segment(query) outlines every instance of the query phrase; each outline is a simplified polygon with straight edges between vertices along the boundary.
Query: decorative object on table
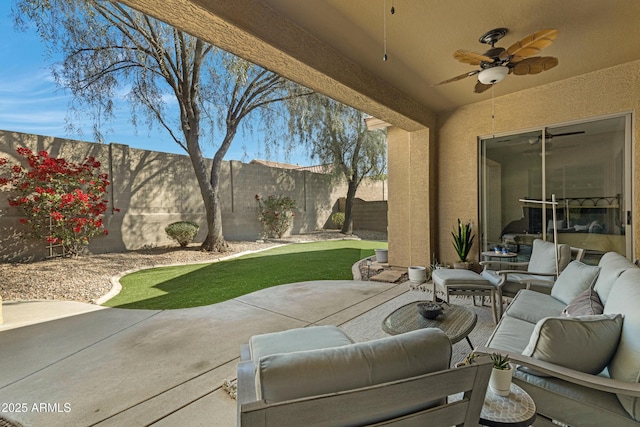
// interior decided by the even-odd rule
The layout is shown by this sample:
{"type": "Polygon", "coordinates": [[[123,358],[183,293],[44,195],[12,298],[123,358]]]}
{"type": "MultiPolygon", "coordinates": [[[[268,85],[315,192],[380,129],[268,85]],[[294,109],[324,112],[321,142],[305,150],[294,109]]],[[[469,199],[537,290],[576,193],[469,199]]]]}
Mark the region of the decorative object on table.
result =
{"type": "Polygon", "coordinates": [[[513,366],[511,365],[509,356],[498,353],[492,353],[491,358],[493,362],[493,367],[489,383],[490,389],[496,394],[500,396],[509,396],[513,372],[513,366]]]}
{"type": "Polygon", "coordinates": [[[443,313],[443,309],[441,305],[436,303],[427,302],[417,304],[418,311],[421,315],[427,319],[431,320],[435,319],[443,313]]]}
{"type": "Polygon", "coordinates": [[[463,223],[458,217],[457,223],[457,227],[452,231],[453,243],[454,248],[460,260],[454,263],[454,268],[469,269],[470,265],[467,258],[472,246],[474,239],[473,228],[471,222],[463,223]]]}
{"type": "Polygon", "coordinates": [[[409,266],[408,269],[408,277],[410,282],[415,284],[419,284],[423,283],[427,281],[427,268],[423,266],[409,266]]]}
{"type": "Polygon", "coordinates": [[[388,261],[388,249],[375,249],[376,262],[380,263],[387,263],[388,261]]]}

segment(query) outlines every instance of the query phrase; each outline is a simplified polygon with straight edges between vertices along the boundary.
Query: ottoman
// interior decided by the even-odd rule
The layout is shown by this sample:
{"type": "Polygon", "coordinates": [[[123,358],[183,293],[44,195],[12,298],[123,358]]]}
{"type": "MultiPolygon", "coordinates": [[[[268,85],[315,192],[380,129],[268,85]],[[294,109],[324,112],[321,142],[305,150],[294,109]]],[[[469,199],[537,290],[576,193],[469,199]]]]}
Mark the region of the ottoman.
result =
{"type": "Polygon", "coordinates": [[[448,304],[450,295],[467,295],[472,297],[475,306],[475,296],[490,296],[492,312],[494,321],[497,324],[498,319],[496,295],[497,289],[491,282],[480,275],[470,270],[460,269],[437,269],[432,272],[433,286],[433,300],[436,301],[436,287],[438,287],[445,293],[448,304]]]}

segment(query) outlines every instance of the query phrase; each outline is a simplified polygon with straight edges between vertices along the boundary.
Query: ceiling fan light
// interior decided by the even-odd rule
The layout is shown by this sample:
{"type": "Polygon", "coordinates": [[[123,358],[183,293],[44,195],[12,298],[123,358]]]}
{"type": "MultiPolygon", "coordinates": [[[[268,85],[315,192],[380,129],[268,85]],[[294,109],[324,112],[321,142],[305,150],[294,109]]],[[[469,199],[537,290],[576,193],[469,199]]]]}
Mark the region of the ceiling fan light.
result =
{"type": "Polygon", "coordinates": [[[509,71],[509,68],[506,66],[494,66],[496,67],[487,68],[481,71],[478,75],[478,80],[483,84],[488,85],[500,82],[505,78],[509,71]]]}

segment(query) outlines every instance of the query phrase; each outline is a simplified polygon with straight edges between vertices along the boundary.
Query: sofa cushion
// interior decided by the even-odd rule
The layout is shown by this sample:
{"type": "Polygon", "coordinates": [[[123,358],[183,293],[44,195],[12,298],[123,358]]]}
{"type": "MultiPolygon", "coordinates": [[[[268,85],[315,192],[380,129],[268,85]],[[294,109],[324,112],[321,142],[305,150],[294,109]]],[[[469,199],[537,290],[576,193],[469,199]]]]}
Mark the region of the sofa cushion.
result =
{"type": "MultiPolygon", "coordinates": [[[[528,272],[551,274],[556,274],[556,267],[555,244],[551,242],[544,241],[540,239],[534,239],[533,245],[528,267],[528,272]]],[[[569,262],[571,257],[570,246],[565,244],[558,244],[558,263],[559,271],[562,272],[569,262]]]]}
{"type": "Polygon", "coordinates": [[[568,305],[573,300],[583,291],[592,287],[596,280],[600,271],[600,267],[587,265],[579,261],[571,261],[557,279],[551,290],[551,295],[555,298],[563,302],[568,305]]]}
{"type": "Polygon", "coordinates": [[[539,320],[531,335],[529,343],[521,354],[587,373],[598,374],[607,366],[617,348],[623,323],[622,314],[610,315],[585,316],[573,317],[550,317],[539,320]]]}
{"type": "Polygon", "coordinates": [[[597,294],[593,289],[589,288],[580,294],[569,303],[567,307],[563,310],[562,314],[566,316],[576,316],[595,315],[602,314],[604,307],[597,294]]]}
{"type": "Polygon", "coordinates": [[[554,243],[537,239],[533,241],[531,256],[528,267],[528,271],[539,273],[556,273],[555,252],[555,247],[554,243]]]}
{"type": "Polygon", "coordinates": [[[500,319],[500,322],[486,343],[486,347],[499,350],[520,353],[525,349],[529,342],[529,338],[536,324],[506,315],[500,319]]]}
{"type": "Polygon", "coordinates": [[[595,291],[597,292],[603,304],[606,304],[611,288],[618,277],[627,269],[636,269],[636,267],[633,263],[623,256],[615,252],[608,252],[602,256],[598,264],[601,268],[599,275],[594,286],[595,291]]]}
{"type": "Polygon", "coordinates": [[[345,334],[342,330],[335,326],[312,326],[314,327],[292,329],[283,331],[252,336],[249,341],[249,345],[252,359],[256,365],[260,358],[267,355],[281,353],[289,353],[295,351],[301,351],[348,345],[353,343],[353,340],[345,334]]]}
{"type": "MultiPolygon", "coordinates": [[[[549,295],[526,289],[518,292],[509,306],[506,311],[506,315],[532,323],[530,332],[538,321],[546,317],[560,316],[566,304],[554,298],[549,295]]],[[[527,334],[527,342],[530,334],[527,334]]],[[[523,348],[517,352],[521,352],[523,348]]]]}
{"type": "Polygon", "coordinates": [[[348,390],[374,385],[447,369],[450,365],[451,353],[451,344],[449,338],[438,328],[426,328],[402,334],[367,342],[338,347],[263,356],[259,361],[259,368],[256,374],[257,398],[270,403],[311,396],[348,390]]]}
{"type": "MultiPolygon", "coordinates": [[[[618,348],[608,367],[610,376],[615,379],[630,382],[640,383],[640,269],[634,267],[623,272],[615,282],[604,307],[604,313],[623,313],[625,318],[618,348]]],[[[627,411],[636,421],[640,421],[640,398],[618,395],[619,400],[627,411]]]]}

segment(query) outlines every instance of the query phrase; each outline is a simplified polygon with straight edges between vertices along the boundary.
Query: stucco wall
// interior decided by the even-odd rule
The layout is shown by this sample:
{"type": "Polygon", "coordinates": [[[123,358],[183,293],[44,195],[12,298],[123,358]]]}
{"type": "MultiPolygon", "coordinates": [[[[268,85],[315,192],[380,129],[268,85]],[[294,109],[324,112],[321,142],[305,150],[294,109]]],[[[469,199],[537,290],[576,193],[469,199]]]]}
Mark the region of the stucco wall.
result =
{"type": "MultiPolygon", "coordinates": [[[[172,244],[163,231],[167,224],[181,220],[190,220],[202,225],[196,241],[203,241],[205,234],[205,214],[200,191],[188,156],[140,150],[121,144],[100,144],[4,131],[0,131],[0,157],[8,157],[11,163],[17,163],[20,159],[15,150],[22,146],[38,151],[45,150],[55,157],[61,157],[80,164],[90,154],[102,163],[102,171],[109,174],[112,184],[109,190],[110,207],[121,209],[118,213],[107,212],[105,222],[110,235],[94,239],[89,246],[90,252],[98,253],[136,249],[146,246],[158,246],[172,244]]],[[[287,195],[296,200],[298,206],[291,233],[301,233],[323,228],[327,224],[339,198],[346,195],[347,187],[343,181],[336,181],[327,175],[303,171],[267,167],[262,165],[232,161],[223,163],[220,194],[222,207],[223,232],[227,240],[255,240],[261,236],[262,226],[257,217],[258,206],[254,195],[267,196],[273,194],[287,195]]],[[[21,229],[16,209],[9,207],[6,195],[0,197],[0,260],[37,259],[46,256],[48,252],[43,242],[33,241],[24,242],[17,234],[21,229]]],[[[366,181],[362,184],[357,196],[366,200],[381,200],[386,191],[386,183],[366,181]]]]}
{"type": "MultiPolygon", "coordinates": [[[[619,113],[633,112],[633,146],[640,136],[640,123],[636,112],[640,107],[640,60],[543,86],[495,98],[495,133],[508,132],[619,113]]],[[[438,193],[438,234],[437,253],[442,260],[453,262],[455,258],[449,232],[458,217],[464,220],[469,219],[478,225],[478,137],[491,134],[491,100],[470,105],[439,116],[437,129],[438,135],[437,153],[438,163],[437,183],[438,193]]],[[[639,256],[640,240],[640,217],[636,210],[632,217],[634,258],[639,256]]],[[[635,178],[640,171],[640,154],[634,149],[632,153],[632,173],[635,178]]],[[[632,202],[634,207],[640,206],[640,189],[634,186],[632,202]]],[[[473,258],[477,261],[479,253],[476,243],[472,251],[473,258]]],[[[535,76],[522,76],[513,78],[535,78],[535,76]]],[[[499,85],[496,90],[499,94],[499,85]]]]}

